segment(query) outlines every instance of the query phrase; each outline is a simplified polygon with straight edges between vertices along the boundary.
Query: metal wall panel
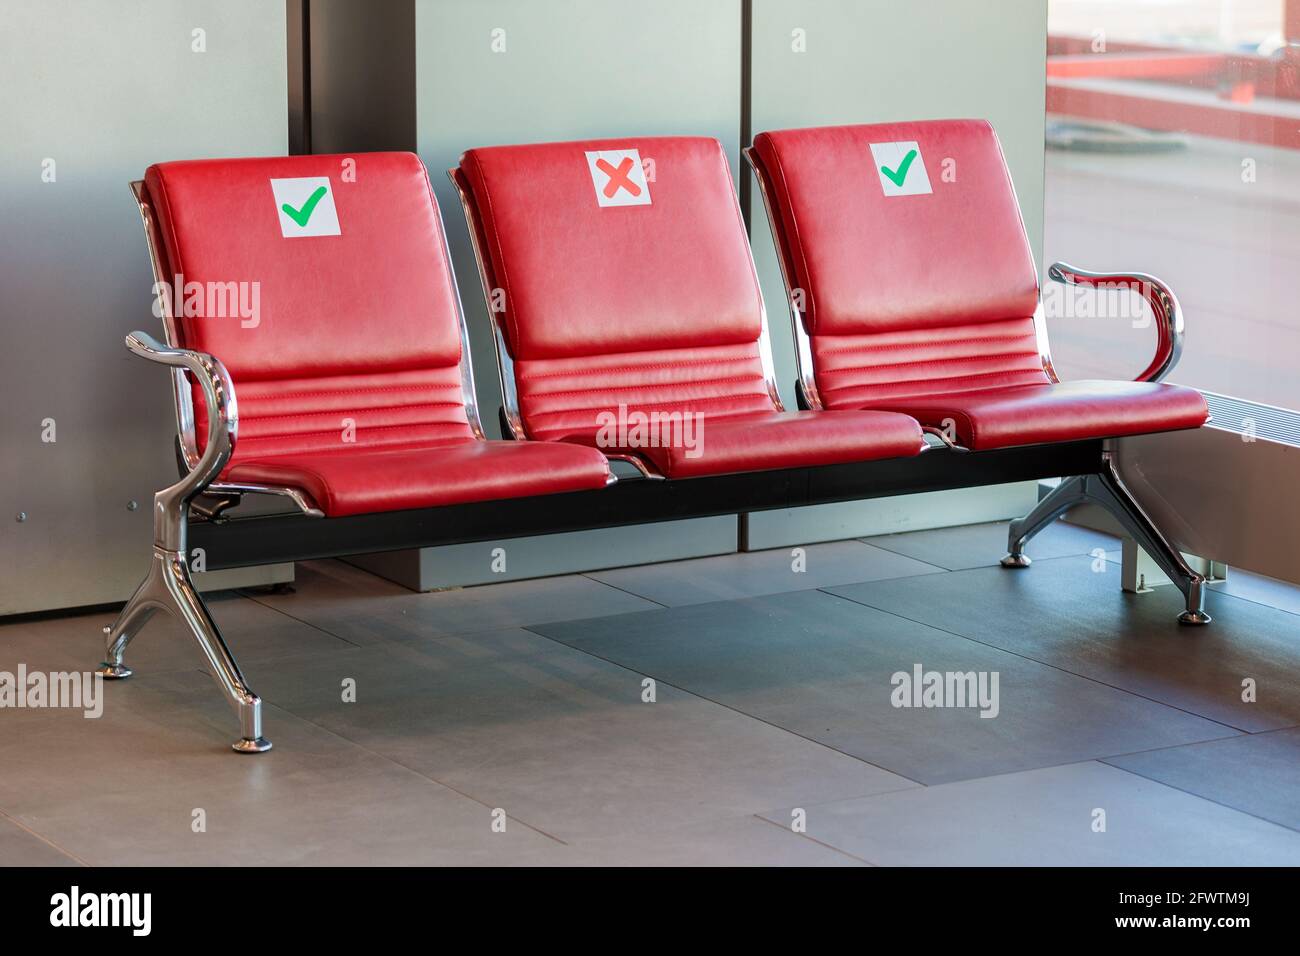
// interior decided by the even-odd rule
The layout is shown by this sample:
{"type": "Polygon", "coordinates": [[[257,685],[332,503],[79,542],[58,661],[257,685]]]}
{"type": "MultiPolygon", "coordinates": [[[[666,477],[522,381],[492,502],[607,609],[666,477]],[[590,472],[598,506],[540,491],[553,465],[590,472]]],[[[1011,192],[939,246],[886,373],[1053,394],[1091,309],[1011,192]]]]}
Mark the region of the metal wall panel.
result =
{"type": "Polygon", "coordinates": [[[126,353],[122,337],[138,327],[160,334],[162,325],[152,314],[152,281],[136,208],[127,186],[152,161],[286,152],[285,4],[245,0],[0,0],[0,318],[5,338],[0,354],[0,614],[125,600],[145,570],[151,537],[150,510],[153,490],[176,477],[170,439],[174,432],[167,372],[126,353]],[[41,441],[47,418],[54,420],[54,442],[41,441]]]}

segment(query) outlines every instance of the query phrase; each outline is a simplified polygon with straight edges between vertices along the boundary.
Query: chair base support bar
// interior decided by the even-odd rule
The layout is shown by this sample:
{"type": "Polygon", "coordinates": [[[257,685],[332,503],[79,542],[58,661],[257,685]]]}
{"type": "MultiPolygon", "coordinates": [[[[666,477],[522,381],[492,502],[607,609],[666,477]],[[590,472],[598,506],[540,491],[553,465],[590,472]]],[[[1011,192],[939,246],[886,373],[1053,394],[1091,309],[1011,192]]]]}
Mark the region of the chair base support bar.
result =
{"type": "Polygon", "coordinates": [[[1212,620],[1205,610],[1205,577],[1191,568],[1178,550],[1156,526],[1121,480],[1110,452],[1105,451],[1100,472],[1065,479],[1027,515],[1012,522],[1009,531],[1008,555],[1000,562],[1006,568],[1026,568],[1032,563],[1024,551],[1026,543],[1054,520],[1075,506],[1091,503],[1103,508],[1115,518],[1129,535],[1157,564],[1185,596],[1185,610],[1177,616],[1180,623],[1191,625],[1209,624],[1212,620]]]}

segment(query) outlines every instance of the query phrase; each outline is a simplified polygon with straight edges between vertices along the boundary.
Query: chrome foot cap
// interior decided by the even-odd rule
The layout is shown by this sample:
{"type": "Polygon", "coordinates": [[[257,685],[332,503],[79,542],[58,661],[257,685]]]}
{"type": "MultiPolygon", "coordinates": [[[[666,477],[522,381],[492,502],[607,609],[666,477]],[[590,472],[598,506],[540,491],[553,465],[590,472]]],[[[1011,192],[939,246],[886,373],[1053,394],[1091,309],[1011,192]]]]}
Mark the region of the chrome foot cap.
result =
{"type": "Polygon", "coordinates": [[[1212,619],[1210,615],[1203,611],[1195,611],[1187,610],[1179,614],[1178,618],[1179,624],[1190,625],[1205,625],[1211,623],[1212,619]]]}
{"type": "Polygon", "coordinates": [[[1009,554],[1001,559],[1001,565],[1006,568],[1027,568],[1033,563],[1028,555],[1022,553],[1020,554],[1009,554]]]}
{"type": "Polygon", "coordinates": [[[133,674],[133,670],[124,664],[113,664],[105,663],[94,672],[106,680],[110,680],[125,679],[133,674]]]}
{"type": "Polygon", "coordinates": [[[259,737],[254,739],[246,738],[242,738],[231,745],[232,749],[241,753],[260,753],[268,751],[272,748],[272,743],[264,737],[259,737]]]}

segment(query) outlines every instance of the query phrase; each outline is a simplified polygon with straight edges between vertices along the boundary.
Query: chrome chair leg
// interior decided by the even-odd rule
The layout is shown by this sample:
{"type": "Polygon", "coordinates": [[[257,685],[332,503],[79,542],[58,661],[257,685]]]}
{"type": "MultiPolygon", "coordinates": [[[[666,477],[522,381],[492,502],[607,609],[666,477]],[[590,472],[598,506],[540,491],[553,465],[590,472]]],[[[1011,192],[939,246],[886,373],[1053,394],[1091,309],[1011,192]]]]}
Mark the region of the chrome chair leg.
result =
{"type": "Polygon", "coordinates": [[[1177,616],[1180,623],[1190,625],[1202,625],[1210,623],[1212,618],[1205,610],[1205,577],[1191,568],[1178,550],[1164,535],[1145,512],[1122,481],[1110,455],[1106,453],[1104,470],[1100,474],[1089,477],[1090,498],[1111,513],[1140,547],[1148,554],[1185,596],[1185,610],[1177,616]]]}
{"type": "Polygon", "coordinates": [[[1126,532],[1158,565],[1185,596],[1185,610],[1177,616],[1180,623],[1190,625],[1207,625],[1212,619],[1205,609],[1205,577],[1192,569],[1181,554],[1152,521],[1124,484],[1115,467],[1111,451],[1103,451],[1103,468],[1099,473],[1066,479],[1025,517],[1012,522],[1009,534],[1009,554],[1001,560],[1004,567],[1019,568],[1028,566],[1030,561],[1023,549],[1028,540],[1066,511],[1078,504],[1091,503],[1103,508],[1117,520],[1126,532]]]}
{"type": "Polygon", "coordinates": [[[261,699],[250,690],[238,666],[193,584],[183,554],[169,554],[163,563],[163,580],[171,605],[187,624],[212,668],[213,673],[239,718],[241,727],[241,738],[232,745],[236,751],[248,753],[266,752],[273,745],[262,736],[261,715],[261,699]]]}
{"type": "Polygon", "coordinates": [[[240,722],[241,737],[231,745],[237,752],[258,753],[271,749],[271,743],[262,735],[261,700],[249,687],[221,634],[191,580],[189,571],[182,554],[155,547],[149,572],[112,627],[106,629],[106,660],[97,672],[107,679],[121,679],[131,675],[132,671],[123,661],[125,649],[131,640],[158,610],[164,610],[184,622],[197,642],[240,722]]]}
{"type": "Polygon", "coordinates": [[[1083,477],[1071,477],[1064,480],[1035,506],[1028,515],[1011,522],[1009,530],[1008,555],[1001,559],[1002,566],[1009,568],[1028,568],[1033,561],[1023,552],[1027,542],[1065,512],[1087,500],[1083,477]]]}
{"type": "Polygon", "coordinates": [[[106,680],[124,679],[132,675],[133,671],[123,661],[125,651],[131,640],[147,623],[160,607],[154,595],[156,577],[152,568],[124,607],[113,626],[103,628],[106,636],[106,650],[105,661],[96,672],[106,680]]]}

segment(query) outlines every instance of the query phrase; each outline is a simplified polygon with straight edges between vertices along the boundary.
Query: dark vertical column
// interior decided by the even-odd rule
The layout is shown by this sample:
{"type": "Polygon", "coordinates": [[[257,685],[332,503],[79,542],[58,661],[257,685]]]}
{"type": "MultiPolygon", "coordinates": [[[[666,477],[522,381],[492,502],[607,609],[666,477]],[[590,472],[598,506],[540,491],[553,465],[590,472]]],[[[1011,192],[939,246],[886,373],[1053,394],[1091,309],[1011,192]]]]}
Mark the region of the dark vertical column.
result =
{"type": "Polygon", "coordinates": [[[415,79],[415,0],[384,0],[359,4],[354,0],[303,0],[310,7],[307,28],[306,101],[309,107],[310,152],[319,153],[416,149],[415,79]]]}
{"type": "Polygon", "coordinates": [[[286,0],[288,95],[288,130],[289,152],[292,156],[311,153],[311,67],[310,34],[310,0],[286,0]]]}

